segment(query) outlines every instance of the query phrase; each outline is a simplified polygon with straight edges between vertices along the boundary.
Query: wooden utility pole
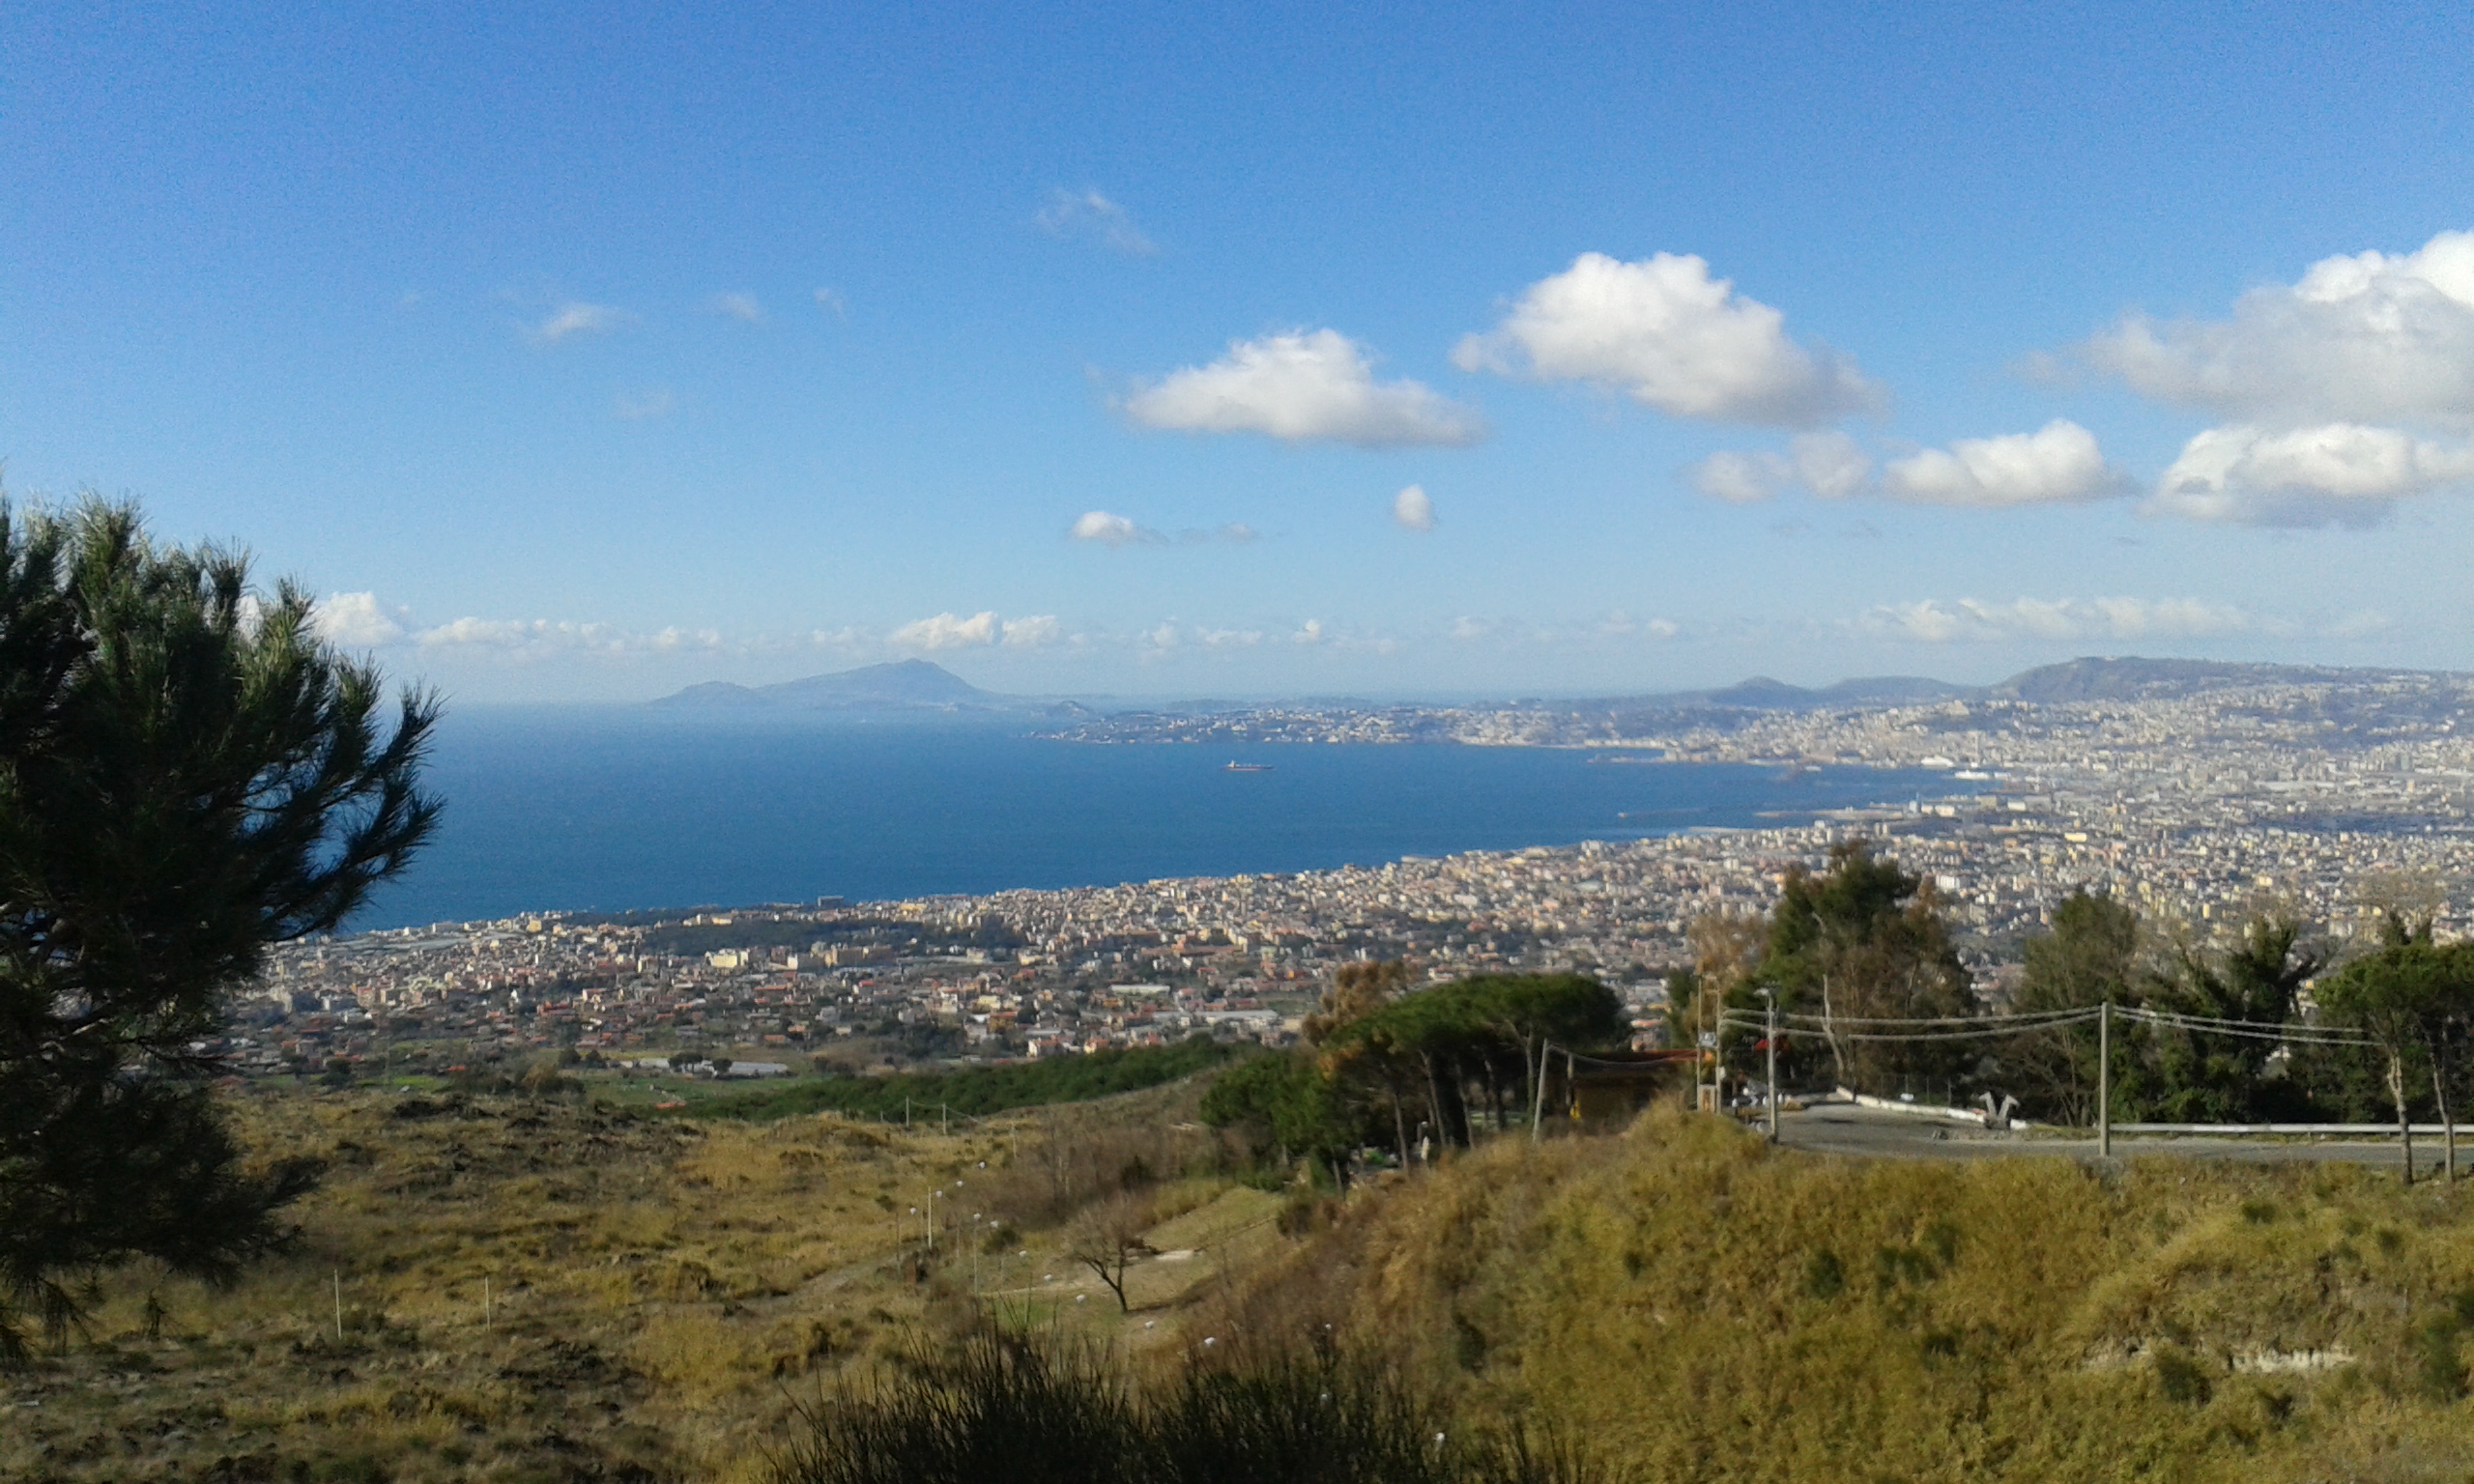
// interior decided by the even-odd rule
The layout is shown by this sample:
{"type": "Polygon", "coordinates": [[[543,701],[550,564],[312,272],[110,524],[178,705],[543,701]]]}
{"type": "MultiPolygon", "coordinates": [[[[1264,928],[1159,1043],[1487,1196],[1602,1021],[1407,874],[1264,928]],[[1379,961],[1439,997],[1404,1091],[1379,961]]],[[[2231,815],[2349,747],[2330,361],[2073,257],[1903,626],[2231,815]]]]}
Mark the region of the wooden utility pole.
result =
{"type": "Polygon", "coordinates": [[[1779,1141],[1779,1093],[1777,1081],[1777,1032],[1775,991],[1766,991],[1767,1012],[1766,1042],[1768,1053],[1768,1139],[1773,1145],[1779,1141]]]}
{"type": "Polygon", "coordinates": [[[2099,1084],[2097,1118],[2101,1157],[2110,1159],[2111,1156],[2110,1110],[2110,1037],[2111,1004],[2109,999],[2100,1004],[2099,1028],[2099,1084]]]}

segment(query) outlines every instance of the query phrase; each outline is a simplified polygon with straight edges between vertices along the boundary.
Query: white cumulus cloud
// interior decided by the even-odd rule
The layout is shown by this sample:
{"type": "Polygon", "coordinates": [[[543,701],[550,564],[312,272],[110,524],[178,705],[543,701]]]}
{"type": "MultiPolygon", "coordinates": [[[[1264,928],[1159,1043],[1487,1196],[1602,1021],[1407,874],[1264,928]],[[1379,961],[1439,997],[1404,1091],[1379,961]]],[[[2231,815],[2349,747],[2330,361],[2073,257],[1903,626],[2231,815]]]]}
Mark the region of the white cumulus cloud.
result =
{"type": "Polygon", "coordinates": [[[713,296],[708,301],[708,306],[712,311],[750,325],[762,324],[764,316],[761,303],[753,294],[742,292],[725,292],[713,296]]]}
{"type": "Polygon", "coordinates": [[[1071,539],[1111,546],[1159,542],[1165,539],[1161,533],[1140,525],[1130,518],[1104,510],[1090,510],[1079,516],[1068,532],[1071,539]]]}
{"type": "Polygon", "coordinates": [[[413,639],[423,647],[491,649],[532,659],[568,653],[618,657],[696,651],[723,652],[734,647],[719,630],[671,627],[651,632],[629,631],[605,623],[541,619],[512,620],[467,616],[417,632],[413,639]]]}
{"type": "Polygon", "coordinates": [[[2159,481],[2149,508],[2194,518],[2272,527],[2368,526],[2385,519],[2402,499],[2474,478],[2474,444],[2445,445],[2424,441],[2398,429],[2338,423],[2280,431],[2246,424],[2209,429],[2193,438],[2159,481]]]}
{"type": "Polygon", "coordinates": [[[1872,458],[1855,439],[1841,432],[1832,430],[1800,435],[1791,441],[1789,457],[1798,482],[1817,496],[1828,499],[1843,499],[1865,489],[1872,473],[1872,458]]]}
{"type": "Polygon", "coordinates": [[[1394,499],[1392,510],[1394,521],[1403,528],[1414,531],[1430,531],[1436,528],[1436,517],[1431,499],[1422,486],[1413,484],[1398,491],[1394,499]]]}
{"type": "Polygon", "coordinates": [[[1001,627],[1001,643],[1008,648],[1041,648],[1060,642],[1063,637],[1062,625],[1055,615],[1033,615],[1002,621],[1001,627]]]}
{"type": "Polygon", "coordinates": [[[2355,421],[2429,424],[2458,430],[2474,429],[2474,232],[2441,232],[2417,251],[2397,256],[2371,251],[2318,261],[2294,284],[2258,287],[2241,297],[2226,320],[2160,320],[2135,313],[2078,348],[2081,357],[2158,401],[2202,409],[2241,422],[2283,426],[2355,421]]]}
{"type": "Polygon", "coordinates": [[[1774,452],[1718,450],[1685,469],[1685,480],[1699,493],[1730,503],[1748,504],[1769,499],[1793,482],[1794,471],[1787,458],[1774,452]]]}
{"type": "Polygon", "coordinates": [[[1568,270],[1530,285],[1493,331],[1463,337],[1453,357],[1463,370],[1522,374],[1543,381],[1583,381],[1619,389],[1650,408],[1681,417],[1807,428],[1884,405],[1883,392],[1853,364],[1825,348],[1799,345],[1784,331],[1781,311],[1735,293],[1731,280],[1712,278],[1707,261],[1697,256],[1661,253],[1635,263],[1590,251],[1579,256],[1568,270]]]}
{"type": "Polygon", "coordinates": [[[1841,432],[1833,430],[1798,435],[1791,440],[1788,452],[1720,450],[1684,470],[1686,482],[1702,494],[1733,503],[1752,503],[1767,499],[1791,486],[1799,486],[1824,499],[1842,499],[1870,488],[1872,458],[1855,439],[1841,432]]]}
{"type": "Polygon", "coordinates": [[[1933,643],[2031,640],[2061,642],[2213,637],[2254,630],[2258,621],[2239,608],[2186,597],[2153,600],[2125,597],[2051,600],[2021,597],[2002,604],[1964,598],[1950,603],[1932,599],[1878,607],[1866,614],[1857,627],[1883,637],[1933,643]]]}
{"type": "Polygon", "coordinates": [[[2067,419],[2055,419],[2037,432],[1956,441],[1948,450],[1929,449],[1886,464],[1882,487],[1890,497],[1914,502],[1958,506],[1998,507],[2089,500],[2121,492],[2124,480],[2105,461],[2094,436],[2067,419]]]}
{"type": "Polygon", "coordinates": [[[1000,634],[998,615],[991,610],[964,617],[945,612],[901,625],[888,635],[888,643],[895,648],[930,651],[991,645],[999,642],[1000,634]]]}
{"type": "Polygon", "coordinates": [[[580,336],[607,332],[633,322],[636,317],[627,311],[610,306],[571,300],[561,305],[531,331],[532,337],[542,344],[556,344],[580,336]]]}
{"type": "Polygon", "coordinates": [[[344,648],[364,649],[397,643],[408,636],[399,611],[389,612],[371,591],[331,594],[312,607],[311,625],[318,638],[344,648]]]}
{"type": "Polygon", "coordinates": [[[1255,432],[1291,442],[1335,442],[1368,447],[1472,444],[1482,440],[1488,431],[1481,414],[1410,379],[1377,383],[1366,349],[1334,329],[1281,333],[1231,344],[1227,356],[1207,365],[1181,368],[1125,399],[1122,410],[1136,422],[1153,428],[1208,433],[1255,432]]]}
{"type": "Polygon", "coordinates": [[[1086,238],[1128,256],[1150,256],[1158,250],[1154,242],[1136,226],[1127,209],[1092,187],[1078,192],[1055,188],[1033,219],[1042,230],[1059,238],[1086,238]]]}

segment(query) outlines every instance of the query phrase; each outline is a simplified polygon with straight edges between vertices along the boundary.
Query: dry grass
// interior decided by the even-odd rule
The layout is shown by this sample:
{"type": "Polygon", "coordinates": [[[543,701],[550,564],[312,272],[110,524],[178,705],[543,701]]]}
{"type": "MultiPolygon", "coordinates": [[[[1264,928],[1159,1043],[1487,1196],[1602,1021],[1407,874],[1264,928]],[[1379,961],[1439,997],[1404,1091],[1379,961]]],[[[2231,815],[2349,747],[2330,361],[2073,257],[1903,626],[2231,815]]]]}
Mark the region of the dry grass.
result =
{"type": "Polygon", "coordinates": [[[1160,1090],[1095,1106],[935,1133],[822,1118],[689,1125],[560,1102],[290,1093],[247,1097],[241,1117],[261,1147],[329,1158],[327,1184],[300,1209],[302,1246],[226,1294],[121,1274],[87,1335],[32,1374],[0,1378],[0,1478],[725,1480],[753,1477],[793,1405],[839,1378],[886,1371],[920,1336],[962,1333],[984,1317],[1086,1338],[1161,1376],[1202,1356],[1275,1359],[1329,1335],[1448,1399],[1469,1427],[1518,1419],[1560,1428],[1640,1480],[2460,1479],[2474,1449],[2474,1403],[2460,1398],[2474,1351],[2474,1197],[2342,1167],[2267,1169],[2156,1159],[2104,1177],[2063,1160],[1865,1163],[1773,1152],[1715,1121],[1654,1113],[1623,1137],[1493,1145],[1438,1173],[1333,1199],[1257,1191],[1209,1172],[1213,1145],[1186,1117],[1192,1090],[1160,1090]],[[1122,1188],[1134,1160],[1153,1175],[1151,1257],[1129,1273],[1130,1315],[1061,1249],[1073,1206],[1122,1188]],[[920,1270],[912,1207],[946,1188],[939,1264],[920,1270]],[[169,1316],[150,1339],[143,1305],[154,1291],[169,1316]]]}
{"type": "Polygon", "coordinates": [[[0,1477],[102,1480],[141,1477],[492,1479],[732,1477],[745,1472],[789,1408],[785,1386],[822,1365],[890,1353],[928,1317],[935,1289],[891,1260],[897,1236],[917,1236],[908,1208],[1008,1158],[1012,1127],[993,1124],[948,1137],[810,1117],[763,1127],[648,1120],[562,1102],[362,1094],[266,1094],[243,1099],[240,1120],[259,1148],[321,1155],[331,1166],[322,1189],[299,1207],[300,1247],[223,1294],[126,1272],[109,1284],[89,1333],[33,1374],[0,1378],[0,1477]],[[158,1338],[148,1338],[143,1304],[153,1291],[169,1310],[158,1338]]]}
{"type": "Polygon", "coordinates": [[[1361,1204],[1278,1270],[1234,1296],[1215,1322],[1261,1347],[1294,1343],[1326,1326],[1454,1397],[1471,1423],[1520,1416],[1558,1421],[1639,1479],[1762,1480],[1810,1476],[1880,1480],[2465,1478],[2474,1450],[2474,1406],[2460,1399],[2474,1290],[2474,1200],[2343,1167],[2266,1169],[2156,1159],[2108,1178],[2064,1161],[1852,1162],[1775,1152],[1714,1122],[1660,1113],[1622,1139],[1494,1147],[1389,1199],[1361,1204]]]}

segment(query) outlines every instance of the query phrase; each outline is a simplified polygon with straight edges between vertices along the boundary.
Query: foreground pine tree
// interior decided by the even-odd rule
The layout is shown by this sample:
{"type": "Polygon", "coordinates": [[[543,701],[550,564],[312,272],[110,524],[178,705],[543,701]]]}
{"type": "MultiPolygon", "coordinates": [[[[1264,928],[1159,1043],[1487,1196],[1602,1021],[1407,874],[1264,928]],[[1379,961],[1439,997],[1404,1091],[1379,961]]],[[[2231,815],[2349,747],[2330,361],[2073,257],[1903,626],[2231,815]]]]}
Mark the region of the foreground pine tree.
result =
{"type": "Polygon", "coordinates": [[[245,557],[217,550],[158,547],[131,507],[90,501],[67,515],[0,509],[0,1360],[25,1357],[29,1320],[61,1336],[101,1272],[145,1258],[180,1274],[216,1280],[277,1239],[276,1211],[307,1188],[315,1171],[298,1160],[252,1172],[225,1128],[207,1084],[232,990],[257,973],[267,946],[335,928],[430,835],[439,808],[417,785],[436,703],[407,692],[387,727],[383,681],[373,667],[339,655],[315,633],[309,596],[288,585],[253,592],[245,557]]]}

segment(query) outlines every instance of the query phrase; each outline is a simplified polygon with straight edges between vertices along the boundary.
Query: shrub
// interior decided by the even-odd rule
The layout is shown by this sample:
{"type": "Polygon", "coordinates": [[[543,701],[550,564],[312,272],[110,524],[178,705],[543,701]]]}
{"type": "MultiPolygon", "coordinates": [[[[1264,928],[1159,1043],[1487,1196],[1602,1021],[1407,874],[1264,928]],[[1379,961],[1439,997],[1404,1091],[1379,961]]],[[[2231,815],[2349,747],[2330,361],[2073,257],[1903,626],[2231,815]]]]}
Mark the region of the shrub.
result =
{"type": "Polygon", "coordinates": [[[1589,1484],[1597,1473],[1574,1448],[1520,1431],[1463,1436],[1433,1404],[1384,1372],[1322,1349],[1242,1367],[1194,1366],[1164,1390],[1146,1397],[1129,1390],[1097,1349],[1059,1338],[1021,1339],[982,1330],[947,1356],[914,1353],[897,1379],[866,1390],[848,1389],[799,1413],[791,1443],[770,1461],[773,1484],[978,1484],[996,1477],[1014,1484],[1589,1484]]]}

